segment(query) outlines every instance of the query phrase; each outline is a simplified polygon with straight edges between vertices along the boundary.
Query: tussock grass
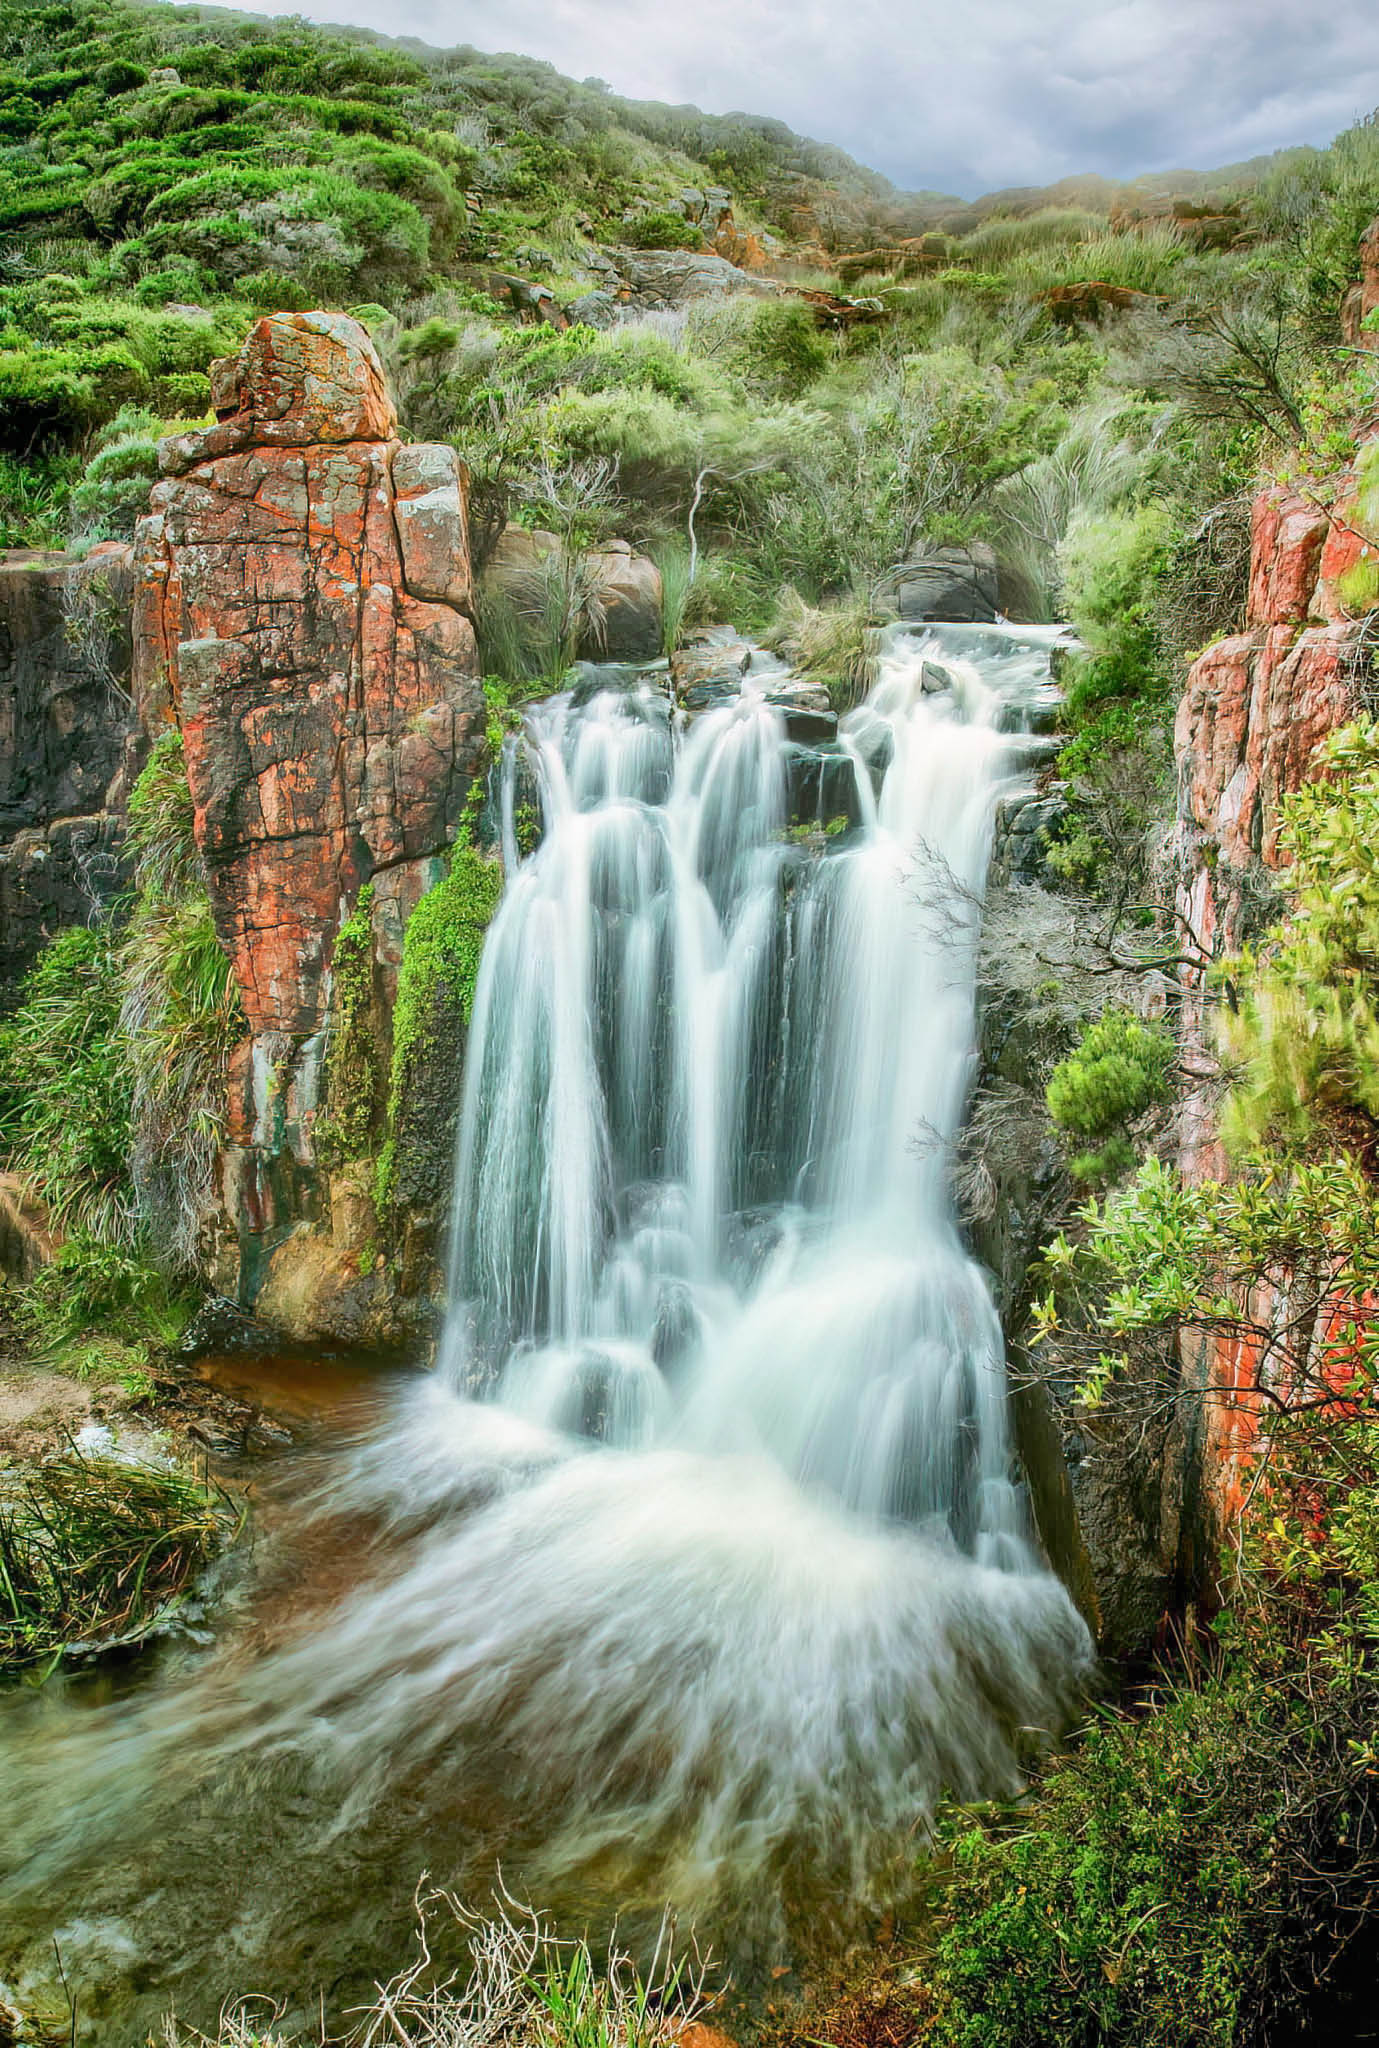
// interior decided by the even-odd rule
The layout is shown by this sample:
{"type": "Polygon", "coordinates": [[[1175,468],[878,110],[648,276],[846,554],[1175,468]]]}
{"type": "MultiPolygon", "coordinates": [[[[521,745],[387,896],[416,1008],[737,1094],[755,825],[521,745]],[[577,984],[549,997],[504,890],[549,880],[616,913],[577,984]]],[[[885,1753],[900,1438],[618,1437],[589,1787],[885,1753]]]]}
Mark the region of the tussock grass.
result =
{"type": "MultiPolygon", "coordinates": [[[[629,1953],[612,1942],[597,1960],[588,1940],[561,1938],[548,1917],[500,1892],[490,1915],[476,1913],[445,1889],[418,1892],[416,1954],[406,1968],[377,1990],[376,2002],[358,2013],[345,2038],[352,2048],[541,2048],[670,2048],[710,2006],[706,1988],[711,1959],[677,1944],[670,1916],[664,1921],[649,1963],[640,1971],[629,1953]],[[437,1949],[453,1950],[457,1937],[463,1954],[455,1966],[438,1961],[437,1949]]],[[[308,2048],[304,2037],[280,2031],[281,2008],[258,1998],[239,2002],[225,2009],[214,2035],[184,2026],[171,2015],[164,2024],[162,2048],[308,2048]]]]}
{"type": "Polygon", "coordinates": [[[31,1468],[0,1472],[0,1674],[59,1657],[66,1651],[90,1651],[140,1640],[164,1621],[235,1529],[228,1502],[173,1468],[84,1455],[74,1448],[31,1468]]]}
{"type": "Polygon", "coordinates": [[[860,701],[871,684],[874,671],[874,629],[879,617],[869,597],[858,593],[822,607],[812,606],[789,584],[779,594],[773,627],[765,637],[767,645],[789,662],[801,675],[824,685],[835,711],[842,713],[860,701]]]}

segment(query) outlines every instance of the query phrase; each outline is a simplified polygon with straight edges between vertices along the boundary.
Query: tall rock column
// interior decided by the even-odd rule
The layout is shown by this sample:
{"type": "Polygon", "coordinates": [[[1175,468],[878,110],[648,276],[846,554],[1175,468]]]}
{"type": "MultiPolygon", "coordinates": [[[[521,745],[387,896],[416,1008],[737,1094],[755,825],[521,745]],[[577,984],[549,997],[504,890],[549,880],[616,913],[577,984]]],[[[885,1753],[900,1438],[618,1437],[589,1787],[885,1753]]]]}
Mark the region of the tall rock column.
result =
{"type": "MultiPolygon", "coordinates": [[[[1254,504],[1249,593],[1244,631],[1209,646],[1190,670],[1175,729],[1180,805],[1172,850],[1177,875],[1177,907],[1190,943],[1215,960],[1237,951],[1277,918],[1287,884],[1280,837],[1282,799],[1309,781],[1319,746],[1359,711],[1365,627],[1344,602],[1344,576],[1373,546],[1356,515],[1354,467],[1331,482],[1325,501],[1276,486],[1261,492],[1254,504]]],[[[1244,1335],[1236,1340],[1185,1338],[1183,1363],[1188,1384],[1205,1393],[1201,1470],[1217,1524],[1229,1522],[1248,1482],[1257,1435],[1259,1398],[1253,1389],[1260,1362],[1258,1341],[1244,1335]]],[[[1189,1178],[1225,1177],[1229,1169],[1218,1132],[1221,1087],[1206,1080],[1190,1090],[1182,1106],[1179,1165],[1189,1178]]],[[[1193,973],[1185,996],[1183,1037],[1188,1066],[1213,1071],[1203,973],[1193,973]]],[[[1253,1313],[1263,1325],[1287,1309],[1262,1288],[1253,1313]]],[[[1379,433],[1372,422],[1358,430],[1356,457],[1379,433]]]]}
{"type": "Polygon", "coordinates": [[[336,934],[365,884],[374,883],[374,917],[386,951],[453,838],[468,788],[483,759],[485,715],[471,605],[465,471],[451,447],[402,445],[380,362],[364,328],[341,314],[313,312],[260,319],[237,357],[212,366],[215,425],[162,443],[160,481],[135,538],[134,682],[146,721],[179,723],[218,933],[232,961],[251,1036],[237,1065],[225,1197],[234,1228],[217,1273],[250,1300],[273,1246],[322,1207],[312,1145],[336,934]]]}

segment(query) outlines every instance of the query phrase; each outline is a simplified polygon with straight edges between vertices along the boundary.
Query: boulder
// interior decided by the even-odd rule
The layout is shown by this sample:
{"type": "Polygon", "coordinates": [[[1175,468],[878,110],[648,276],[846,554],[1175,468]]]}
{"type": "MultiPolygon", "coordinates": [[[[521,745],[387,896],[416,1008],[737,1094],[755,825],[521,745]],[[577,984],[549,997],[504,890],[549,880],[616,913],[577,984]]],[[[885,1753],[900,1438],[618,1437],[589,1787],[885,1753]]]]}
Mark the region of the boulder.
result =
{"type": "Polygon", "coordinates": [[[686,703],[690,694],[706,685],[724,685],[724,694],[735,694],[751,663],[751,648],[729,628],[708,628],[689,635],[671,656],[670,667],[672,687],[678,702],[686,703]]]}
{"type": "Polygon", "coordinates": [[[913,623],[993,621],[998,615],[998,584],[994,553],[985,543],[973,543],[966,547],[939,548],[905,563],[893,573],[896,603],[902,621],[913,623]]]}
{"type": "Polygon", "coordinates": [[[579,639],[578,652],[585,659],[615,661],[653,660],[661,654],[663,639],[663,593],[661,573],[649,558],[635,553],[628,542],[615,540],[585,555],[591,594],[586,610],[586,622],[579,639]]]}
{"type": "Polygon", "coordinates": [[[614,253],[619,271],[626,280],[635,301],[645,306],[677,307],[701,299],[721,298],[743,292],[765,296],[774,295],[778,288],[772,281],[748,273],[718,254],[708,251],[646,251],[619,247],[614,253]]]}
{"type": "MultiPolygon", "coordinates": [[[[576,574],[585,596],[575,651],[579,659],[596,662],[638,662],[657,659],[662,651],[662,584],[659,570],[649,558],[636,553],[626,541],[616,539],[583,554],[576,574]]],[[[540,615],[546,579],[562,572],[562,543],[554,533],[510,525],[503,530],[483,569],[483,586],[505,592],[519,614],[540,615]]]]}
{"type": "Polygon", "coordinates": [[[249,447],[282,448],[389,440],[396,434],[397,415],[379,358],[364,327],[344,314],[327,312],[279,313],[257,321],[237,356],[212,362],[209,379],[218,423],[211,429],[166,439],[160,446],[160,467],[165,475],[181,475],[198,463],[249,447]]]}
{"type": "Polygon", "coordinates": [[[618,316],[617,301],[611,292],[599,288],[583,294],[572,302],[566,309],[570,324],[581,324],[597,329],[607,329],[615,324],[618,316]]]}

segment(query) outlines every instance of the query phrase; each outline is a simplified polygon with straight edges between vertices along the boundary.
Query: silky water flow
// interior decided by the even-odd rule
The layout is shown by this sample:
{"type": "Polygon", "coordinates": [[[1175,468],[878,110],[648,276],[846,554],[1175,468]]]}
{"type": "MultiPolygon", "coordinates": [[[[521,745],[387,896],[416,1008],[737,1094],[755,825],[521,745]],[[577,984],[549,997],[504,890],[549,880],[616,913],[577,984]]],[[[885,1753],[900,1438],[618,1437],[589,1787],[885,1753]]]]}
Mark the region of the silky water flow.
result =
{"type": "MultiPolygon", "coordinates": [[[[852,1900],[915,1851],[937,1800],[1013,1790],[1025,1748],[1064,1720],[1091,1661],[1087,1629],[1032,1547],[1008,1438],[1001,1329],[985,1282],[955,1227],[947,1171],[972,1078],[980,905],[996,808],[1030,773],[1029,708],[1049,699],[1049,630],[992,626],[890,632],[873,689],[822,755],[792,740],[783,671],[764,657],[725,700],[683,724],[655,683],[585,688],[535,706],[505,756],[500,797],[507,884],[484,947],[466,1059],[448,1315],[438,1364],[323,1486],[320,1512],[368,1521],[362,1582],[262,1655],[229,1654],[119,1721],[66,1770],[68,1831],[128,1787],[211,1781],[285,1769],[326,1788],[335,1843],[365,1840],[392,1799],[416,1818],[389,1854],[465,1857],[426,1823],[493,1827],[506,1878],[558,1900],[581,1874],[625,1906],[671,1901],[693,1912],[792,1887],[852,1900]],[[802,780],[825,775],[842,819],[792,829],[802,780]]],[[[50,1828],[33,1868],[59,1854],[50,1828]]]]}

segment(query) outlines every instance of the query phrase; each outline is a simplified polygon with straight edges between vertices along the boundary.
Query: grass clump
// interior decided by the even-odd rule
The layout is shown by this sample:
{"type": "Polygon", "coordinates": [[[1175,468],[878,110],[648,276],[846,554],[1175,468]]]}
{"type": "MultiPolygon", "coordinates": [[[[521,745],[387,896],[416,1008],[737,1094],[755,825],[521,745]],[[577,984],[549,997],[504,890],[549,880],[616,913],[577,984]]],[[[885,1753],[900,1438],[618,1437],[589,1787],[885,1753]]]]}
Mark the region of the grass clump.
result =
{"type": "Polygon", "coordinates": [[[85,1653],[139,1641],[164,1624],[232,1533],[233,1524],[225,1500],[171,1467],[83,1455],[74,1449],[21,1472],[0,1472],[0,1671],[14,1671],[73,1652],[85,1653]]]}
{"type": "MultiPolygon", "coordinates": [[[[445,1889],[418,1890],[417,1941],[415,1959],[379,1989],[348,2038],[358,2048],[516,2048],[670,2048],[712,2004],[705,1991],[711,1962],[693,1949],[677,1952],[669,1916],[644,1969],[614,1941],[599,1955],[587,1939],[561,1937],[549,1917],[500,1893],[489,1916],[474,1911],[445,1889]],[[458,1962],[442,1961],[459,1950],[458,1962]]],[[[186,2028],[170,2015],[163,2030],[163,2048],[307,2048],[304,2037],[279,2030],[280,2007],[253,1999],[227,2009],[214,2036],[186,2028]]]]}
{"type": "Polygon", "coordinates": [[[875,643],[879,614],[869,598],[860,593],[820,607],[812,606],[789,584],[778,595],[774,624],[766,636],[766,644],[788,661],[799,674],[825,687],[833,709],[841,714],[859,702],[871,684],[875,665],[875,643]]]}

